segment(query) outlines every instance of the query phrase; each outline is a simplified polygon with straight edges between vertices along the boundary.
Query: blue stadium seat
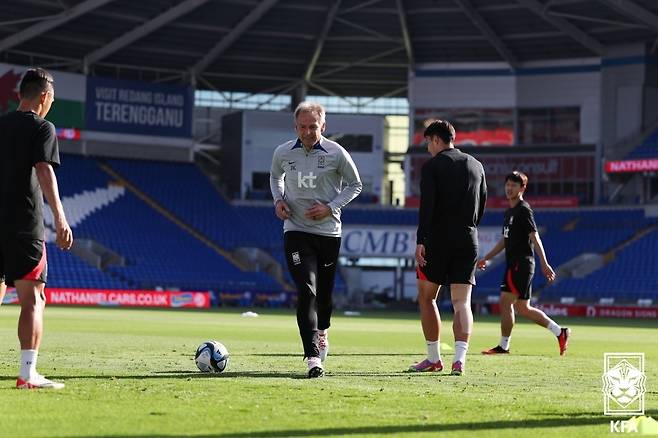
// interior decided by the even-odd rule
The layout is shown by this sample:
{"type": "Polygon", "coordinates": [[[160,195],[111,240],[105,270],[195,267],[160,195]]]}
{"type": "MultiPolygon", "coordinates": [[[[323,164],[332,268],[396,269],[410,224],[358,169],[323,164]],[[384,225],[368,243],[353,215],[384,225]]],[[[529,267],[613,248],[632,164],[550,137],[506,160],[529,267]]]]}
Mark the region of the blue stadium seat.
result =
{"type": "Polygon", "coordinates": [[[630,152],[625,158],[629,160],[639,159],[658,158],[658,130],[650,135],[637,147],[630,152]]]}

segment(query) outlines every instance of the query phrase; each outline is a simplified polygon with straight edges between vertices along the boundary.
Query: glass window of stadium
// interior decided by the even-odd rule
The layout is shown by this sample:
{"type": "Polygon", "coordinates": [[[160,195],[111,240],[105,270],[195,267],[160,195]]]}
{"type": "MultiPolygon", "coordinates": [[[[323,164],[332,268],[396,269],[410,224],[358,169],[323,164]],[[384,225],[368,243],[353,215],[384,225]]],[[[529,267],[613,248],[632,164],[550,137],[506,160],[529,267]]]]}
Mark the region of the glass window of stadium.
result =
{"type": "Polygon", "coordinates": [[[419,146],[425,143],[423,134],[425,129],[433,119],[442,119],[451,121],[458,133],[454,143],[458,146],[482,146],[505,145],[511,146],[515,143],[514,136],[514,125],[513,110],[508,108],[480,108],[458,109],[428,108],[415,108],[414,113],[414,123],[413,144],[419,146]]]}
{"type": "Polygon", "coordinates": [[[522,108],[518,110],[518,144],[526,145],[569,144],[573,145],[580,143],[580,107],[559,107],[557,108],[522,108]]]}

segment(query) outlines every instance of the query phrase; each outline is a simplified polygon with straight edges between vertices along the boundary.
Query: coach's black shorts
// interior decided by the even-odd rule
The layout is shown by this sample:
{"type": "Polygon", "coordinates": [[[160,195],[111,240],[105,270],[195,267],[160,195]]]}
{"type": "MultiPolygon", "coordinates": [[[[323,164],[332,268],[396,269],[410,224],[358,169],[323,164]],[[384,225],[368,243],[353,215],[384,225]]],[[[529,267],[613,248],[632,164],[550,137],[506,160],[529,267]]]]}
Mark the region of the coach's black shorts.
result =
{"type": "Polygon", "coordinates": [[[30,280],[46,283],[47,275],[47,262],[45,242],[41,240],[13,238],[0,241],[0,279],[4,279],[8,286],[14,286],[15,280],[30,280]]]}
{"type": "Polygon", "coordinates": [[[426,245],[425,259],[428,263],[423,267],[417,266],[417,278],[441,285],[458,284],[468,284],[475,285],[475,275],[477,259],[477,247],[468,246],[457,248],[450,248],[443,246],[426,245]]]}
{"type": "Polygon", "coordinates": [[[500,287],[502,292],[510,292],[515,295],[519,300],[529,300],[532,292],[532,283],[535,268],[534,264],[526,261],[519,261],[508,264],[500,287]]]}

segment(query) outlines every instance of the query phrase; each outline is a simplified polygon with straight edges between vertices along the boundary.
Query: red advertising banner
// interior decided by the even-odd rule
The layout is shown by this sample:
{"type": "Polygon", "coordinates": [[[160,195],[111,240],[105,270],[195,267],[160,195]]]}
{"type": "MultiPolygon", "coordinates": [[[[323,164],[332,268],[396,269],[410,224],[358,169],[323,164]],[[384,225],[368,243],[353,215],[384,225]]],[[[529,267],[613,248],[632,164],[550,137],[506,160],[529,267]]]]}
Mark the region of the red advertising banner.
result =
{"type": "MultiPolygon", "coordinates": [[[[534,196],[523,198],[534,208],[575,208],[579,206],[579,199],[575,196],[534,196]]],[[[509,208],[509,204],[506,198],[502,197],[491,197],[487,199],[487,209],[505,209],[509,208]]],[[[405,208],[418,208],[420,204],[420,196],[408,196],[405,200],[405,208]]]]}
{"type": "MultiPolygon", "coordinates": [[[[595,160],[593,155],[581,154],[564,155],[540,154],[528,155],[499,154],[495,155],[481,151],[467,151],[475,156],[483,165],[485,172],[489,191],[492,196],[504,194],[504,177],[514,170],[522,171],[528,175],[530,182],[528,195],[542,183],[547,190],[547,185],[553,183],[558,185],[569,184],[569,187],[562,188],[558,191],[545,191],[543,193],[554,196],[570,196],[574,194],[574,184],[583,183],[591,183],[594,179],[595,160]]],[[[431,157],[427,152],[408,156],[409,173],[408,190],[409,196],[418,196],[420,192],[420,181],[422,165],[431,157]]]]}
{"type": "MultiPolygon", "coordinates": [[[[603,318],[653,319],[658,319],[658,307],[622,306],[598,305],[574,305],[552,304],[536,304],[535,307],[542,310],[549,316],[580,317],[603,318]]],[[[499,304],[495,303],[490,305],[490,310],[492,314],[500,314],[500,309],[499,304]]]]}
{"type": "Polygon", "coordinates": [[[70,140],[81,140],[81,131],[76,128],[56,128],[57,139],[70,140]]]}
{"type": "Polygon", "coordinates": [[[658,157],[653,159],[628,160],[618,161],[609,161],[605,163],[605,169],[606,173],[626,173],[649,172],[653,172],[658,171],[658,157]]]}
{"type": "Polygon", "coordinates": [[[586,311],[586,316],[589,317],[625,318],[636,319],[658,319],[658,308],[652,307],[635,307],[613,306],[587,306],[586,311]]]}
{"type": "Polygon", "coordinates": [[[594,157],[590,155],[515,155],[508,154],[503,156],[487,155],[483,153],[474,155],[484,166],[487,180],[501,180],[514,169],[524,172],[530,177],[530,184],[545,181],[555,182],[564,181],[584,181],[591,180],[594,176],[594,157]]]}
{"type": "MultiPolygon", "coordinates": [[[[210,308],[210,292],[189,292],[185,291],[179,292],[165,291],[127,290],[89,289],[46,288],[45,292],[47,305],[70,305],[93,306],[138,307],[192,308],[210,308]]],[[[8,290],[4,300],[4,304],[18,303],[15,290],[8,290]]]]}
{"type": "MultiPolygon", "coordinates": [[[[539,196],[533,197],[525,197],[526,201],[534,208],[574,208],[579,206],[579,198],[575,196],[547,196],[543,197],[539,196]]],[[[487,208],[496,209],[505,209],[509,208],[509,203],[507,199],[503,197],[492,197],[487,199],[487,208]]]]}

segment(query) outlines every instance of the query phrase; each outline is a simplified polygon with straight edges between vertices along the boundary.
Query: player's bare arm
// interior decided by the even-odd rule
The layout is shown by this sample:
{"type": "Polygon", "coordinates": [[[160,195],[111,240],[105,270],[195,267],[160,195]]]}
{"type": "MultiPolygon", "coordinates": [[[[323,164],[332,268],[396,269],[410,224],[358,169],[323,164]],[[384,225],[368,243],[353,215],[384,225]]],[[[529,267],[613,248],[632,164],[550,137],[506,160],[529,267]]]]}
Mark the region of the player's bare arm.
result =
{"type": "Polygon", "coordinates": [[[477,267],[481,270],[486,270],[487,262],[495,257],[499,253],[504,250],[505,244],[504,239],[500,239],[496,244],[482,259],[477,262],[477,267]]]}
{"type": "Polygon", "coordinates": [[[66,219],[63,207],[59,195],[57,181],[51,164],[46,162],[40,162],[35,165],[37,177],[43,193],[53,214],[56,231],[56,243],[59,248],[65,250],[70,249],[73,243],[73,236],[72,231],[66,219]]]}
{"type": "Polygon", "coordinates": [[[542,242],[538,232],[534,232],[530,233],[530,238],[533,242],[537,253],[540,259],[541,267],[543,273],[549,282],[554,282],[556,275],[553,269],[548,262],[542,242]]]}

